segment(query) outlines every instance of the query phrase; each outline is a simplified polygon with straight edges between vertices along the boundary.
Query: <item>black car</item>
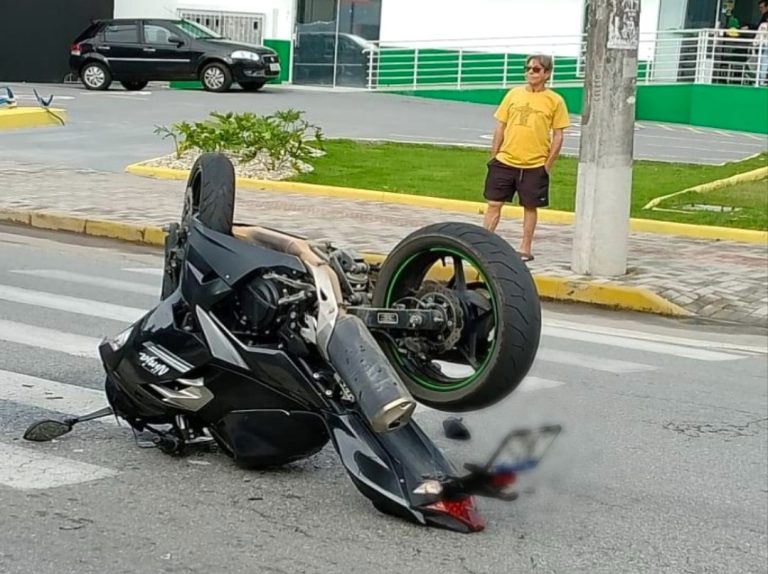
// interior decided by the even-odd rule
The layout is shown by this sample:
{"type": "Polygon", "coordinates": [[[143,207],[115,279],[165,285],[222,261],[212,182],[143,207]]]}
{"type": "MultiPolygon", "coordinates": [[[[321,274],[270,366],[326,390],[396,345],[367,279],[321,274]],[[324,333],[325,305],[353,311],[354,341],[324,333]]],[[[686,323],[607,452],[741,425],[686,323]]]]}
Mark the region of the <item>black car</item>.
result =
{"type": "Polygon", "coordinates": [[[266,82],[280,75],[280,63],[276,52],[267,47],[232,41],[197,23],[185,20],[139,19],[96,20],[74,41],[70,51],[70,69],[79,77],[86,88],[93,90],[107,90],[113,81],[119,81],[127,90],[141,90],[151,81],[200,80],[206,91],[226,92],[235,81],[246,91],[260,90],[266,82]]]}

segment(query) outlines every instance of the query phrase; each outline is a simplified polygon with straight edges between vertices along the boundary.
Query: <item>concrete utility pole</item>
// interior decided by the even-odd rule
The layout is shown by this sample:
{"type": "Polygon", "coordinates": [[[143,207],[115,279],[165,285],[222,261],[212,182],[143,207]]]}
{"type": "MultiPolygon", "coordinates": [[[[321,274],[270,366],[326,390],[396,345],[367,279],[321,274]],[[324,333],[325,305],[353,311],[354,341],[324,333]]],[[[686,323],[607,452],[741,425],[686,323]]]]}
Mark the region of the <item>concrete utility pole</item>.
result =
{"type": "Polygon", "coordinates": [[[578,274],[612,276],[622,275],[626,272],[632,178],[637,64],[639,37],[640,0],[589,0],[587,49],[585,86],[582,115],[581,142],[575,209],[575,232],[572,256],[572,270],[578,274]]]}

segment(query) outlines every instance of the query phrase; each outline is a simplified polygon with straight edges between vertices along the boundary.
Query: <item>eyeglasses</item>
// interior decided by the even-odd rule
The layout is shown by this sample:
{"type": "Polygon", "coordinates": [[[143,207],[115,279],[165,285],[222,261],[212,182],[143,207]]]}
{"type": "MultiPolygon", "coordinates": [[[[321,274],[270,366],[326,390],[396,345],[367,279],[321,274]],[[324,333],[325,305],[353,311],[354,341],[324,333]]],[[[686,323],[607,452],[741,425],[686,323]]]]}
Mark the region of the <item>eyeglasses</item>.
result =
{"type": "Polygon", "coordinates": [[[526,66],[525,69],[526,72],[532,72],[537,74],[541,72],[542,72],[543,68],[538,66],[526,66]]]}

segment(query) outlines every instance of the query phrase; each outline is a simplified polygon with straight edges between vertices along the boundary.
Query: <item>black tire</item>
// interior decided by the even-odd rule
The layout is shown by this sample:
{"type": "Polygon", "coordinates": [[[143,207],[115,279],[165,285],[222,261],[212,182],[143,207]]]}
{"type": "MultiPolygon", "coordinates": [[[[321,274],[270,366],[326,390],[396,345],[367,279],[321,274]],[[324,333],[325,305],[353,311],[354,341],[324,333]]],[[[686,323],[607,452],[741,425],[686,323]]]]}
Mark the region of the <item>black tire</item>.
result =
{"type": "Polygon", "coordinates": [[[264,86],[266,82],[239,82],[240,85],[243,91],[250,92],[255,92],[261,90],[264,86]]]}
{"type": "Polygon", "coordinates": [[[205,90],[218,93],[227,91],[232,87],[233,79],[231,71],[226,64],[219,62],[213,62],[204,66],[201,70],[199,78],[205,90]]]}
{"type": "Polygon", "coordinates": [[[205,153],[198,157],[190,171],[187,183],[182,214],[181,228],[184,233],[188,232],[191,224],[191,218],[196,215],[201,223],[210,229],[223,234],[231,235],[234,216],[235,192],[235,170],[233,164],[226,155],[219,153],[205,153]]]}
{"type": "Polygon", "coordinates": [[[86,89],[98,91],[104,91],[108,89],[112,82],[112,75],[107,65],[101,62],[92,60],[85,63],[82,67],[79,75],[82,82],[86,89]]]}
{"type": "Polygon", "coordinates": [[[148,85],[148,81],[120,81],[121,85],[128,91],[139,91],[144,89],[148,85]]]}
{"type": "MultiPolygon", "coordinates": [[[[456,222],[429,225],[414,232],[401,241],[384,261],[378,275],[372,303],[376,307],[389,307],[399,298],[408,294],[409,286],[422,286],[424,277],[431,265],[429,261],[442,257],[461,257],[481,273],[483,291],[474,291],[470,297],[476,298],[482,292],[490,308],[485,311],[486,321],[493,319],[493,340],[483,342],[484,357],[471,376],[451,380],[438,378],[438,371],[433,379],[405,360],[390,338],[379,336],[380,344],[415,399],[427,406],[447,412],[461,412],[482,409],[498,402],[515,390],[531,368],[539,346],[541,333],[541,307],[536,287],[528,268],[509,244],[497,235],[479,226],[456,222]]],[[[467,294],[482,284],[468,282],[464,276],[467,294]]],[[[469,331],[464,324],[462,337],[469,331]]],[[[479,363],[477,353],[474,358],[479,363]]]]}
{"type": "Polygon", "coordinates": [[[164,263],[163,276],[161,286],[161,300],[165,300],[177,290],[179,283],[180,266],[178,259],[179,235],[179,223],[173,223],[169,227],[165,240],[164,247],[164,263]]]}

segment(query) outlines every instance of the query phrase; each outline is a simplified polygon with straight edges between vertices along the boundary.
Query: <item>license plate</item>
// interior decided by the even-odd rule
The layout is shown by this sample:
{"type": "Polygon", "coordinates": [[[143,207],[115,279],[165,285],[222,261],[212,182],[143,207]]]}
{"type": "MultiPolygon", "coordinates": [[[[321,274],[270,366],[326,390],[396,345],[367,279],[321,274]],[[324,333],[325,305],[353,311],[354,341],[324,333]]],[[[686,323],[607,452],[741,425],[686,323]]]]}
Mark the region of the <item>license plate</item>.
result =
{"type": "Polygon", "coordinates": [[[280,70],[280,64],[278,63],[270,63],[269,66],[270,71],[277,72],[281,71],[280,70]]]}

